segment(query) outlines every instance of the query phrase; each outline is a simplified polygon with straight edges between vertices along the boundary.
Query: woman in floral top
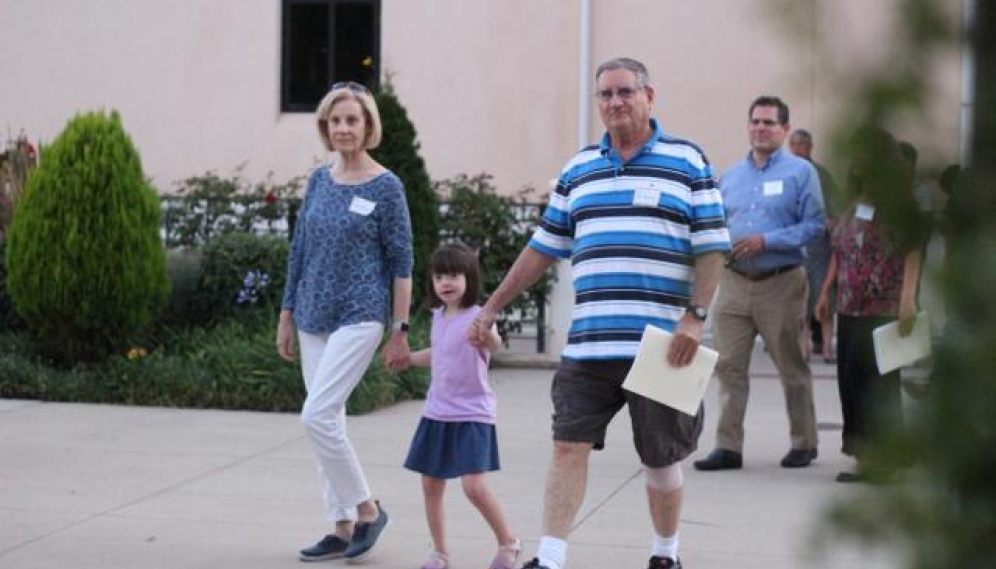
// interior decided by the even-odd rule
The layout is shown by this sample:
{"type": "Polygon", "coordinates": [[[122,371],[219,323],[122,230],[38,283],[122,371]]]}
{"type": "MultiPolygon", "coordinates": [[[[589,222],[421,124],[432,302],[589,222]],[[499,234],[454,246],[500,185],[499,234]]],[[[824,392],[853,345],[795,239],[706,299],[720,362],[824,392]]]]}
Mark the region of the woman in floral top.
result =
{"type": "Polygon", "coordinates": [[[922,229],[912,191],[912,173],[902,160],[896,141],[888,132],[865,127],[852,137],[853,155],[847,183],[847,194],[850,204],[831,233],[832,258],[814,311],[821,321],[831,318],[829,296],[836,283],[837,345],[837,372],[843,419],[842,452],[858,460],[856,472],[842,472],[836,477],[841,483],[867,479],[868,443],[886,428],[902,424],[900,373],[896,370],[883,376],[879,373],[873,347],[872,330],[899,318],[901,335],[911,332],[916,313],[916,294],[921,262],[922,229]]]}

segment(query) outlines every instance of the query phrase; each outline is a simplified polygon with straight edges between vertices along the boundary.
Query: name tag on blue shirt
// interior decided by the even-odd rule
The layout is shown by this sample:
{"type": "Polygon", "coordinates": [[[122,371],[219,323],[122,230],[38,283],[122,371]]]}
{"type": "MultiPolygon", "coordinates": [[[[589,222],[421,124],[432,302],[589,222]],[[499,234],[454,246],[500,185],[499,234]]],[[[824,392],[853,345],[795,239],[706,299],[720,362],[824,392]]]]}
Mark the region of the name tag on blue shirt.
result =
{"type": "Polygon", "coordinates": [[[768,181],[764,182],[763,187],[763,196],[777,196],[783,194],[783,181],[779,180],[774,181],[768,181]]]}
{"type": "Polygon", "coordinates": [[[352,212],[366,216],[373,212],[376,205],[376,203],[358,196],[354,196],[351,202],[349,209],[352,212]]]}

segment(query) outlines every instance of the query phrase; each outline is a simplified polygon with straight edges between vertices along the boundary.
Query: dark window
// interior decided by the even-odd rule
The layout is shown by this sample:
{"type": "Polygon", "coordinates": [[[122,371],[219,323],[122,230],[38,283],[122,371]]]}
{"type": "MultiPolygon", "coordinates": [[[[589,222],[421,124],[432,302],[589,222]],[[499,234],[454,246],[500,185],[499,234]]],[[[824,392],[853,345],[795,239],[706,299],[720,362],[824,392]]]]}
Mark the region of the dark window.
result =
{"type": "Polygon", "coordinates": [[[380,0],[283,0],[283,12],[281,89],[281,110],[285,112],[313,112],[333,82],[350,80],[360,82],[375,90],[379,76],[379,60],[380,0]]]}

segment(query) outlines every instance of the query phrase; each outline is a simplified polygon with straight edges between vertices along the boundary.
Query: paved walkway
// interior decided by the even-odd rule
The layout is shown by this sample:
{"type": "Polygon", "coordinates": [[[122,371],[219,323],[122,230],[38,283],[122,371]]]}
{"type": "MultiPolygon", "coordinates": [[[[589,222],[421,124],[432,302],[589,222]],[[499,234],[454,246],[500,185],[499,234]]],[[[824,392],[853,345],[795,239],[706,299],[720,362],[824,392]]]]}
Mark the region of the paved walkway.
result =
{"type": "MultiPolygon", "coordinates": [[[[320,537],[322,512],[313,457],[296,415],[46,403],[0,399],[0,569],[85,568],[303,569],[295,551],[320,537]]],[[[780,388],[767,357],[758,349],[746,429],[745,469],[736,472],[700,473],[685,465],[687,497],[681,536],[683,558],[687,569],[741,568],[792,569],[812,567],[882,569],[899,566],[894,561],[847,544],[819,552],[813,540],[821,512],[834,500],[863,490],[833,483],[834,474],[850,465],[839,453],[839,409],[832,367],[816,364],[816,400],[822,438],[820,458],[809,468],[793,472],[777,466],[787,447],[787,426],[780,388]]],[[[623,413],[612,426],[606,450],[595,454],[590,469],[590,485],[569,550],[568,568],[646,568],[650,529],[640,471],[631,447],[628,419],[623,413]]],[[[499,435],[504,469],[490,479],[531,557],[540,531],[541,497],[551,444],[549,438],[549,370],[504,368],[492,371],[500,403],[499,435]]],[[[372,486],[393,519],[383,541],[365,565],[390,569],[416,569],[429,548],[418,476],[400,467],[420,412],[421,402],[409,402],[350,420],[350,428],[372,486]]],[[[495,548],[485,526],[455,484],[447,497],[453,569],[485,567],[495,548]]],[[[714,384],[707,397],[707,424],[696,459],[712,448],[716,397],[714,384]]],[[[339,560],[318,567],[344,566],[339,560]]]]}

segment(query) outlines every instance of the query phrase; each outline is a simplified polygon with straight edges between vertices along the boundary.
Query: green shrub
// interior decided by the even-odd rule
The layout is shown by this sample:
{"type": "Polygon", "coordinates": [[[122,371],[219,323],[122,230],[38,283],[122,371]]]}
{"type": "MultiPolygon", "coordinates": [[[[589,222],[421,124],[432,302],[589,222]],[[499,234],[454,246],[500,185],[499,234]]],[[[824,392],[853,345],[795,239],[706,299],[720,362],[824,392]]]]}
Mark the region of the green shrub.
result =
{"type": "Polygon", "coordinates": [[[302,181],[299,176],[284,183],[274,183],[271,175],[263,182],[252,184],[241,178],[241,168],[231,177],[222,177],[211,171],[185,179],[177,184],[178,188],[174,194],[164,197],[163,230],[168,248],[197,247],[219,235],[232,232],[251,232],[292,234],[300,201],[296,196],[302,181]]]}
{"type": "MultiPolygon", "coordinates": [[[[118,354],[97,365],[78,365],[70,369],[53,368],[33,354],[30,337],[25,333],[0,333],[0,397],[82,402],[295,412],[300,410],[305,395],[299,363],[280,360],[273,345],[277,317],[270,311],[256,309],[245,314],[243,318],[229,320],[211,329],[197,328],[162,331],[160,346],[147,351],[136,346],[126,354],[118,354]]],[[[426,370],[410,370],[394,375],[383,368],[379,354],[347,404],[350,414],[365,413],[398,401],[424,396],[428,381],[426,370]]],[[[427,321],[420,319],[412,322],[413,346],[425,345],[427,321]]]]}
{"type": "Polygon", "coordinates": [[[201,326],[210,323],[204,312],[199,289],[201,276],[201,252],[196,249],[176,249],[167,252],[167,272],[170,282],[170,296],[159,320],[159,325],[167,327],[182,327],[201,326]]]}
{"type": "Polygon", "coordinates": [[[7,290],[6,282],[7,278],[5,248],[5,241],[0,237],[0,330],[8,330],[20,328],[24,326],[24,322],[17,314],[10,300],[7,290]]]}
{"type": "Polygon", "coordinates": [[[159,233],[160,210],[158,197],[145,180],[138,154],[123,128],[118,113],[95,112],[76,116],[46,151],[44,160],[30,177],[9,230],[7,246],[8,291],[17,311],[42,340],[47,353],[62,362],[99,360],[151,323],[166,301],[168,290],[164,252],[159,233]]]}
{"type": "Polygon", "coordinates": [[[199,284],[190,304],[202,314],[202,322],[213,323],[236,313],[239,308],[265,307],[276,308],[282,300],[289,244],[286,239],[273,235],[257,235],[239,232],[222,234],[209,240],[201,249],[199,284]]]}
{"type": "MultiPolygon", "coordinates": [[[[463,174],[436,183],[436,187],[441,194],[449,196],[441,218],[441,236],[443,240],[459,240],[477,251],[482,269],[482,293],[486,295],[494,291],[529,240],[541,215],[540,207],[527,201],[533,189],[525,188],[515,197],[497,195],[491,175],[482,173],[472,177],[463,174]]],[[[506,317],[517,310],[530,316],[535,314],[540,304],[545,302],[552,282],[552,273],[547,273],[534,286],[511,302],[502,313],[506,317]]]]}
{"type": "Polygon", "coordinates": [[[383,127],[383,137],[379,147],[371,152],[374,158],[400,178],[404,185],[413,231],[414,260],[413,281],[414,285],[413,306],[417,307],[421,301],[429,260],[439,241],[439,200],[428,175],[424,162],[419,153],[420,149],[415,128],[393,90],[390,82],[386,81],[382,91],[375,96],[383,127]]]}

